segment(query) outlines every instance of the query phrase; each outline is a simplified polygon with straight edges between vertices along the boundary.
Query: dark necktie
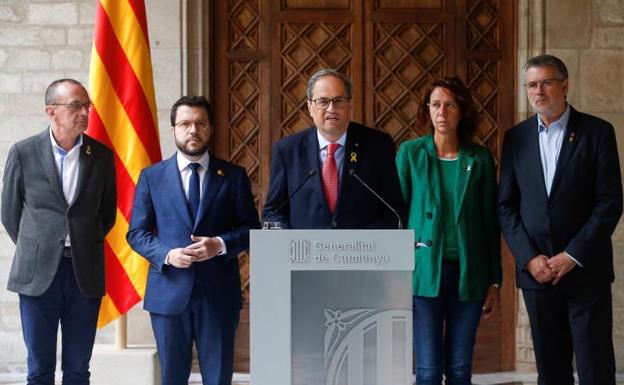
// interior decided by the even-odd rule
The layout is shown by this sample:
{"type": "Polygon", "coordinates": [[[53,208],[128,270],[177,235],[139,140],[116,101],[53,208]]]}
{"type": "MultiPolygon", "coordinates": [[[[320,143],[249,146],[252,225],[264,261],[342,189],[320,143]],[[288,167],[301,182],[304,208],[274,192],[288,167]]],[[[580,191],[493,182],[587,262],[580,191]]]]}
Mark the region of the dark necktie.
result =
{"type": "Polygon", "coordinates": [[[191,170],[191,175],[189,185],[189,190],[188,194],[189,198],[189,205],[194,221],[196,218],[198,209],[200,201],[200,180],[198,170],[200,163],[190,163],[189,166],[191,170]]]}
{"type": "Polygon", "coordinates": [[[331,143],[327,145],[327,156],[323,164],[322,173],[323,191],[330,211],[333,215],[335,208],[338,195],[338,180],[336,160],[334,156],[335,152],[339,147],[339,144],[331,143]]]}

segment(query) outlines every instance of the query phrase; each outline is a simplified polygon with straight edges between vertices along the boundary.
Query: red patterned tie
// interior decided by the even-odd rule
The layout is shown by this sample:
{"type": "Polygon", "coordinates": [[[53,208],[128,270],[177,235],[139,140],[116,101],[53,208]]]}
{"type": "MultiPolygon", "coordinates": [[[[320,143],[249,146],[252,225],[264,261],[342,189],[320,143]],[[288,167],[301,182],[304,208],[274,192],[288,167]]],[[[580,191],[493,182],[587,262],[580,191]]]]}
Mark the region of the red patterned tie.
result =
{"type": "Polygon", "coordinates": [[[331,213],[334,214],[338,193],[338,178],[336,162],[334,157],[335,151],[339,148],[340,144],[330,143],[327,147],[327,156],[323,164],[322,174],[323,190],[327,204],[331,213]]]}

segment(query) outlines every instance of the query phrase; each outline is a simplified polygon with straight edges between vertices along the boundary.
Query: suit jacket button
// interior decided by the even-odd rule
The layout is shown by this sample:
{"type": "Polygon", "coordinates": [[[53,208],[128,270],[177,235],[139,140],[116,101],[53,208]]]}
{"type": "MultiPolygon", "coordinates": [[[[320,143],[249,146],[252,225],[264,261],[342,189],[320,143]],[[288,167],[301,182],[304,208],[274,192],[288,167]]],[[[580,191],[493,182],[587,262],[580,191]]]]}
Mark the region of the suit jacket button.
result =
{"type": "Polygon", "coordinates": [[[426,241],[426,243],[427,247],[431,247],[432,246],[432,242],[433,241],[430,240],[426,241]]]}
{"type": "Polygon", "coordinates": [[[432,219],[433,217],[432,213],[430,212],[426,212],[426,218],[428,219],[432,219]]]}

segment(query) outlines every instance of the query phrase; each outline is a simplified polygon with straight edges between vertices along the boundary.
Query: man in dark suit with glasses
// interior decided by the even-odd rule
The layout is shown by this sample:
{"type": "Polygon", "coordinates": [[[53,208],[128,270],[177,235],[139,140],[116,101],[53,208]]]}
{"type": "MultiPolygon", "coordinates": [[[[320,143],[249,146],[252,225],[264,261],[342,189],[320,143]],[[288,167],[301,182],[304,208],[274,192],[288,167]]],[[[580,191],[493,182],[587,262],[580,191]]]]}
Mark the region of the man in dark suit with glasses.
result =
{"type": "Polygon", "coordinates": [[[264,222],[279,223],[280,228],[309,229],[341,228],[346,229],[381,228],[397,228],[399,222],[397,212],[402,215],[403,205],[395,163],[395,146],[389,135],[351,121],[352,107],[352,90],[351,79],[334,69],[321,69],[309,79],[307,90],[307,107],[315,126],[280,140],[273,146],[271,164],[271,179],[263,214],[264,222]],[[380,199],[366,189],[362,182],[366,183],[394,209],[389,209],[380,199]]]}
{"type": "Polygon", "coordinates": [[[615,385],[615,366],[612,336],[612,304],[611,287],[614,277],[611,236],[622,214],[622,187],[616,140],[613,126],[604,120],[577,111],[567,103],[568,73],[565,64],[552,55],[542,55],[528,60],[524,70],[528,100],[537,114],[506,132],[502,153],[498,208],[501,227],[516,261],[516,281],[522,290],[530,321],[538,373],[538,385],[574,385],[572,357],[575,356],[580,385],[615,385]]]}

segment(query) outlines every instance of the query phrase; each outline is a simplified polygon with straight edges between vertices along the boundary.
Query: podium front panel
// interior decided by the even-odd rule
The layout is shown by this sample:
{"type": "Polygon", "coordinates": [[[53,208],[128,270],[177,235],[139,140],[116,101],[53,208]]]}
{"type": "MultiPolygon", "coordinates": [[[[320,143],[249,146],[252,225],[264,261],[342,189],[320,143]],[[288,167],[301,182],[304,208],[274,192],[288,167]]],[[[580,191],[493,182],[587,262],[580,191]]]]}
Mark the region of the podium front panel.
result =
{"type": "Polygon", "coordinates": [[[413,266],[413,236],[411,231],[387,230],[281,230],[253,231],[251,237],[251,380],[256,385],[274,384],[319,385],[412,384],[412,349],[411,278],[413,266]]]}

